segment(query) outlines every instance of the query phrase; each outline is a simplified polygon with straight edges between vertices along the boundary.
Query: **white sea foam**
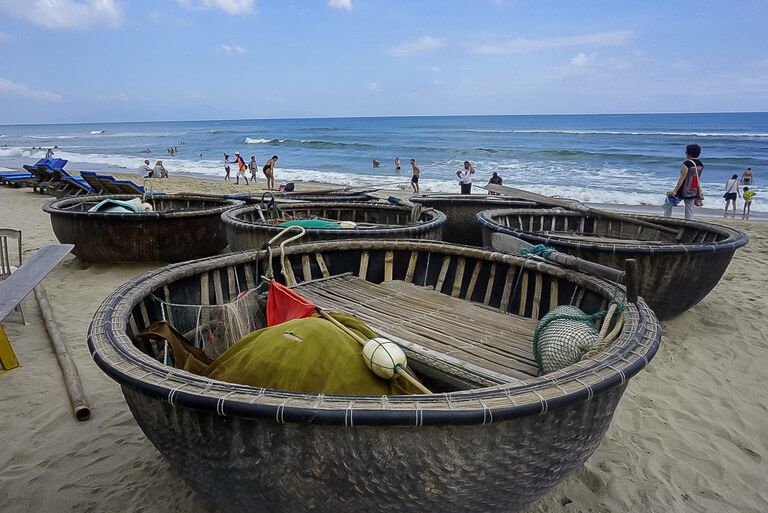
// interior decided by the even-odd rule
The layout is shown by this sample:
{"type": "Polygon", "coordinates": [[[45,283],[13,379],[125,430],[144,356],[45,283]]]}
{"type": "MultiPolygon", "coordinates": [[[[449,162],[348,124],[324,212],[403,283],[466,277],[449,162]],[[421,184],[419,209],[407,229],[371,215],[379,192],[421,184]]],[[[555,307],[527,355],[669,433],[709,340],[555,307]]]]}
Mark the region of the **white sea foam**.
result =
{"type": "Polygon", "coordinates": [[[258,139],[254,138],[246,137],[244,141],[245,144],[267,144],[274,141],[280,142],[284,142],[284,140],[276,139],[258,139]]]}
{"type": "Polygon", "coordinates": [[[94,131],[90,131],[90,133],[91,135],[102,134],[106,132],[105,130],[92,130],[94,131]]]}

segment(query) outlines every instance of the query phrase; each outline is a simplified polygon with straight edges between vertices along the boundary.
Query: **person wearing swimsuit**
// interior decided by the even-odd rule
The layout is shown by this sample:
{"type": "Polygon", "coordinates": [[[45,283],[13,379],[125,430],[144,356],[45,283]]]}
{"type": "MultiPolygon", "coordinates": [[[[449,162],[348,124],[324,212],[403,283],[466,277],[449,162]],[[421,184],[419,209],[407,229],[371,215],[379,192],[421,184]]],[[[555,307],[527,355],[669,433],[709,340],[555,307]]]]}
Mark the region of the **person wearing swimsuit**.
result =
{"type": "Polygon", "coordinates": [[[278,159],[278,155],[274,155],[263,165],[262,169],[267,181],[267,189],[270,190],[274,189],[274,165],[278,159]]]}
{"type": "Polygon", "coordinates": [[[752,168],[748,167],[744,172],[742,176],[742,180],[741,181],[743,185],[752,185],[753,174],[752,173],[752,168]]]}
{"type": "Polygon", "coordinates": [[[419,184],[419,180],[420,170],[416,163],[415,159],[410,159],[410,163],[412,167],[412,172],[411,185],[414,193],[418,195],[420,192],[419,184]]]}

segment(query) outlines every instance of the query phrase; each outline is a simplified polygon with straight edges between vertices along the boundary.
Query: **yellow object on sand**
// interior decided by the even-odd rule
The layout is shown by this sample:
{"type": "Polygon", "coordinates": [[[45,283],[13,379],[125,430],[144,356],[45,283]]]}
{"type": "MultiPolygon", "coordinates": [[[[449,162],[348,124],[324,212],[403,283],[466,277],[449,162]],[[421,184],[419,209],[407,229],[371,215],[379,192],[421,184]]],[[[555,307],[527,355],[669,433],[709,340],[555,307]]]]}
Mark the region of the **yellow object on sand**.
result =
{"type": "Polygon", "coordinates": [[[11,370],[20,366],[19,362],[13,350],[2,325],[0,325],[0,373],[11,370]]]}

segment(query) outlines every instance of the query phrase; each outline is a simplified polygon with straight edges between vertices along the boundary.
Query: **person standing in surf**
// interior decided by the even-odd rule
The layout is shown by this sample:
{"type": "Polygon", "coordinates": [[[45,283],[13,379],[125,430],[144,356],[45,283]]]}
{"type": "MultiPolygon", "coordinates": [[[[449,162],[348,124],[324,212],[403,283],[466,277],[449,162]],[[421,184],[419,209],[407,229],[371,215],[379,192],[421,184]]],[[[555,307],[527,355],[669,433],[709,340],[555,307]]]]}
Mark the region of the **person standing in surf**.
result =
{"type": "Polygon", "coordinates": [[[401,169],[401,162],[398,155],[398,157],[395,158],[394,162],[396,171],[400,171],[401,169]]]}
{"type": "Polygon", "coordinates": [[[229,182],[230,178],[230,169],[231,171],[230,165],[229,156],[228,154],[224,154],[224,165],[225,175],[224,180],[229,182]]]}
{"type": "MultiPolygon", "coordinates": [[[[704,167],[703,163],[699,158],[701,151],[699,144],[688,144],[685,153],[686,159],[681,166],[680,173],[676,186],[669,194],[684,201],[685,209],[685,219],[693,219],[693,207],[697,200],[701,201],[703,197],[700,184],[700,177],[704,167]]],[[[664,217],[671,217],[673,208],[665,209],[664,217]]]]}
{"type": "Polygon", "coordinates": [[[471,194],[472,182],[472,176],[476,173],[469,161],[464,161],[463,168],[459,171],[456,172],[456,174],[459,179],[461,190],[461,194],[471,194]]]}
{"type": "Polygon", "coordinates": [[[727,180],[725,187],[725,192],[723,196],[725,200],[725,206],[724,217],[728,216],[729,203],[732,203],[732,218],[735,219],[736,213],[736,204],[737,198],[741,196],[739,188],[740,185],[737,174],[733,174],[731,179],[727,180]]]}
{"type": "Polygon", "coordinates": [[[278,155],[273,155],[264,165],[262,168],[262,172],[263,172],[266,178],[267,184],[267,189],[270,190],[274,189],[274,165],[278,159],[278,155]]]}
{"type": "Polygon", "coordinates": [[[412,173],[411,184],[414,194],[418,195],[420,192],[419,183],[420,169],[417,165],[415,159],[410,159],[410,163],[412,167],[412,173]]]}

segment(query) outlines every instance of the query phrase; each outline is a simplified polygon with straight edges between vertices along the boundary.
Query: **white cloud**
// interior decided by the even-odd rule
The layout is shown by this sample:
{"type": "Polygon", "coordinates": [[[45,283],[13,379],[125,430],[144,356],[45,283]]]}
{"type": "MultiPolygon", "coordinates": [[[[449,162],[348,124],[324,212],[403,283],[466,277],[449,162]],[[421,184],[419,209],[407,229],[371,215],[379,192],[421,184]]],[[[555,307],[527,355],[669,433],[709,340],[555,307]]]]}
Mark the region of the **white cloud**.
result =
{"type": "Polygon", "coordinates": [[[372,92],[377,92],[379,91],[379,87],[378,83],[374,82],[372,82],[368,84],[368,90],[372,92]]]}
{"type": "Polygon", "coordinates": [[[439,73],[441,70],[442,69],[438,66],[433,66],[430,68],[433,73],[439,73]]]}
{"type": "Polygon", "coordinates": [[[247,49],[238,45],[229,45],[221,43],[220,48],[228,55],[244,55],[248,53],[247,49]]]}
{"type": "Polygon", "coordinates": [[[82,28],[93,25],[107,25],[113,27],[119,27],[123,19],[123,10],[120,4],[114,0],[85,0],[80,2],[72,0],[0,0],[0,9],[10,14],[46,28],[82,28]]]}
{"type": "Polygon", "coordinates": [[[434,38],[430,36],[422,36],[414,40],[399,43],[388,50],[388,55],[400,57],[426,54],[444,46],[444,39],[434,38]]]}
{"type": "Polygon", "coordinates": [[[328,6],[332,8],[341,9],[350,12],[352,11],[352,0],[328,0],[328,6]]]}
{"type": "Polygon", "coordinates": [[[61,99],[61,96],[53,92],[45,90],[34,90],[21,83],[14,82],[8,79],[0,77],[0,97],[21,98],[27,98],[51,101],[57,101],[61,99]]]}
{"type": "Polygon", "coordinates": [[[220,9],[231,15],[248,14],[255,12],[255,4],[254,0],[177,0],[177,4],[189,9],[199,9],[203,10],[214,9],[220,9]]]}
{"type": "Polygon", "coordinates": [[[520,38],[477,46],[472,49],[473,53],[488,54],[512,54],[527,53],[552,48],[560,48],[578,46],[585,46],[597,48],[609,46],[625,45],[633,36],[632,31],[615,31],[573,36],[567,36],[537,39],[520,38]]]}
{"type": "Polygon", "coordinates": [[[6,33],[2,31],[0,31],[0,43],[6,41],[10,40],[10,36],[6,33]]]}
{"type": "Polygon", "coordinates": [[[570,61],[572,65],[577,66],[585,66],[594,61],[597,56],[597,52],[587,53],[583,52],[579,52],[570,61]]]}

